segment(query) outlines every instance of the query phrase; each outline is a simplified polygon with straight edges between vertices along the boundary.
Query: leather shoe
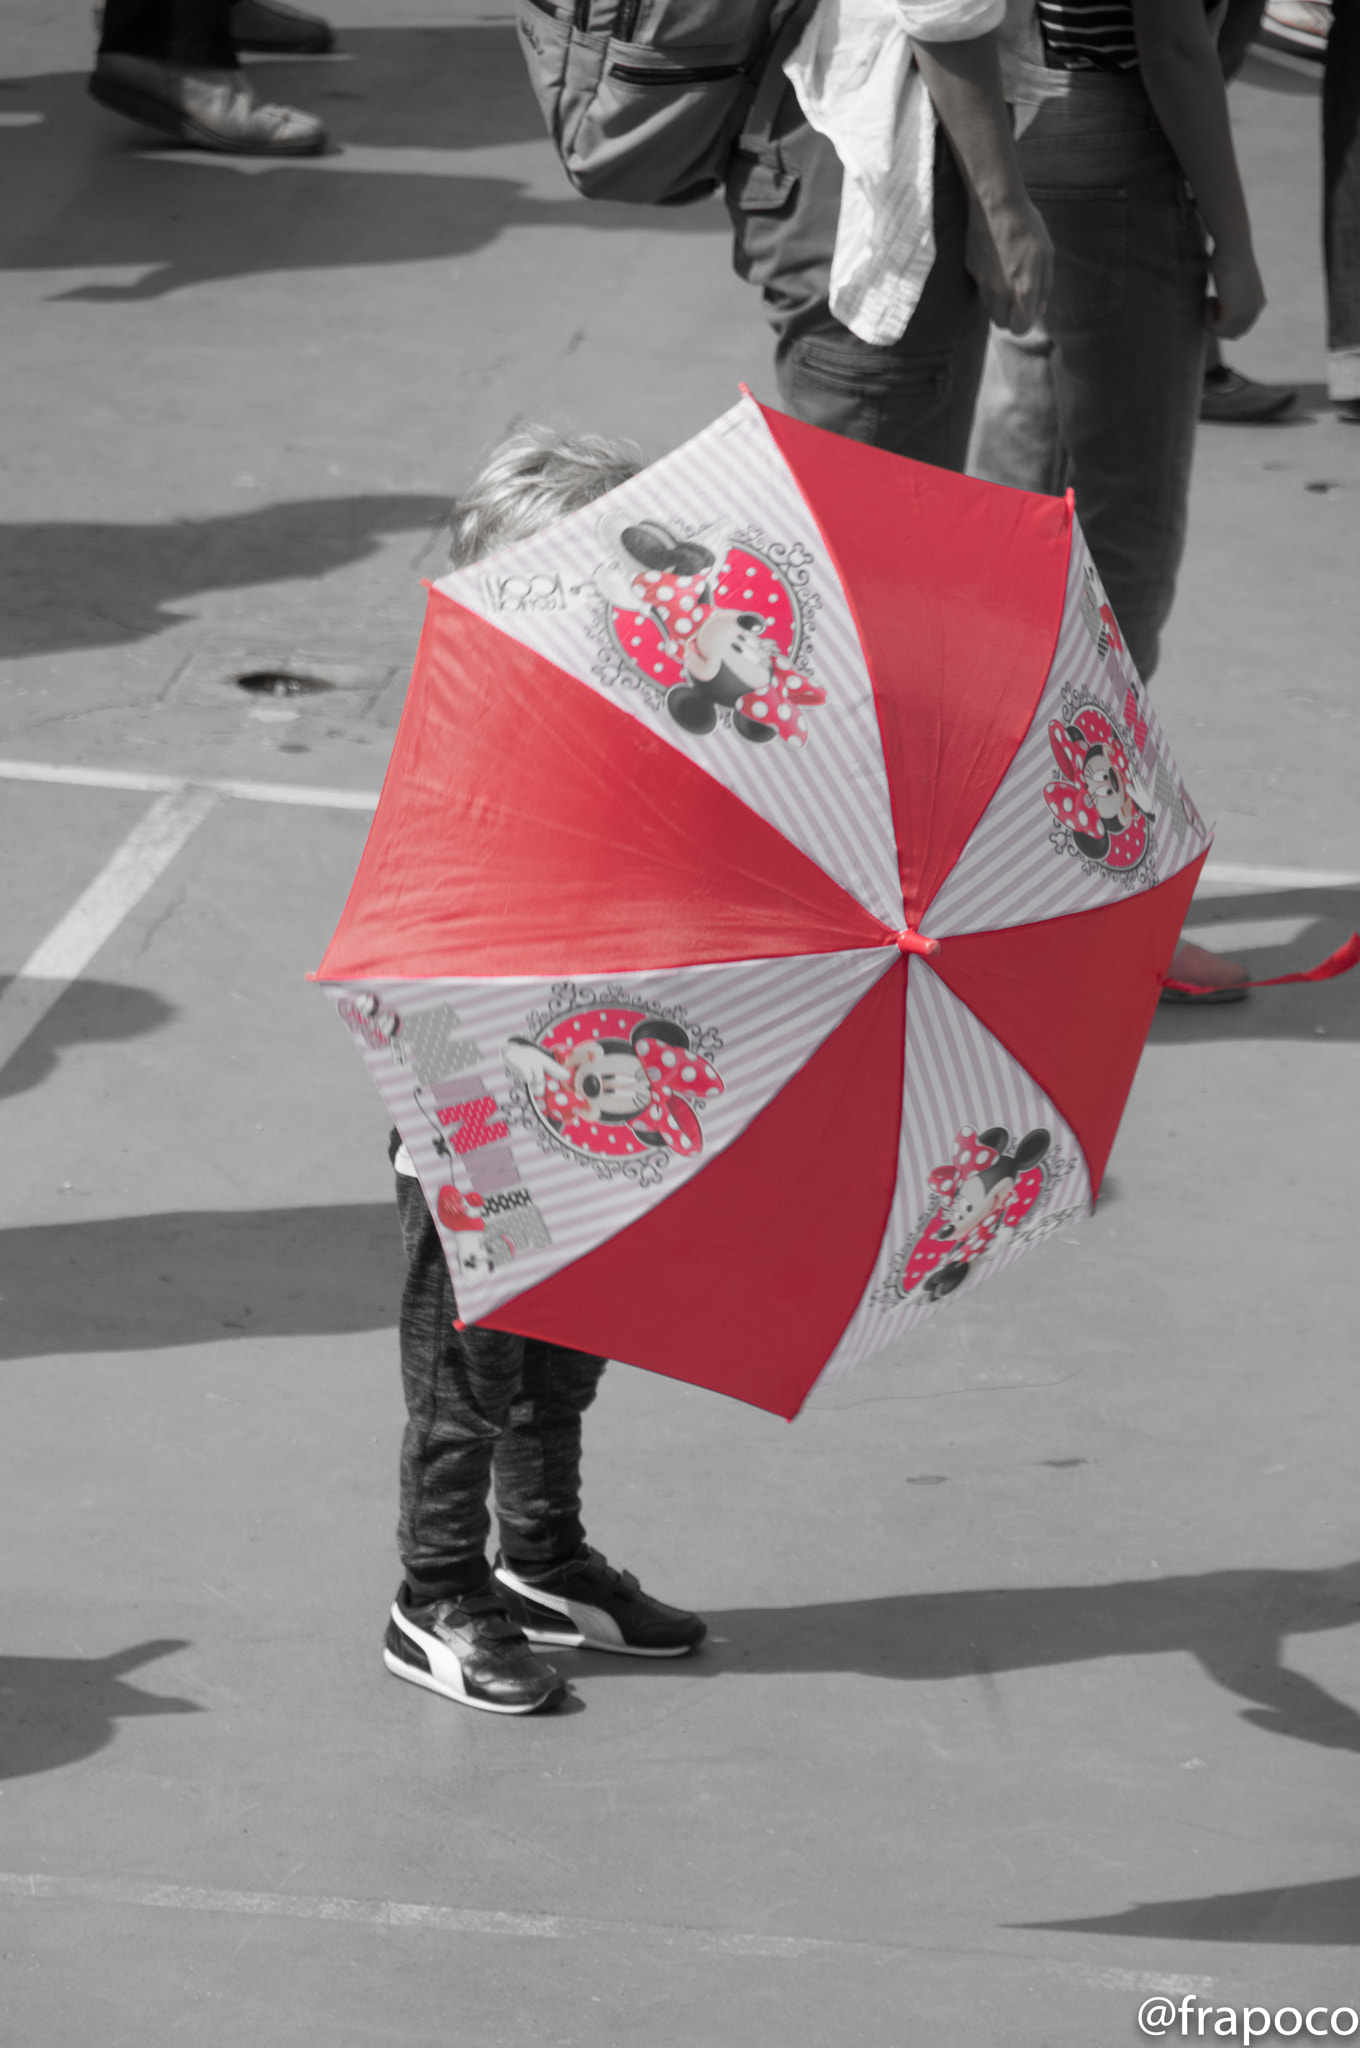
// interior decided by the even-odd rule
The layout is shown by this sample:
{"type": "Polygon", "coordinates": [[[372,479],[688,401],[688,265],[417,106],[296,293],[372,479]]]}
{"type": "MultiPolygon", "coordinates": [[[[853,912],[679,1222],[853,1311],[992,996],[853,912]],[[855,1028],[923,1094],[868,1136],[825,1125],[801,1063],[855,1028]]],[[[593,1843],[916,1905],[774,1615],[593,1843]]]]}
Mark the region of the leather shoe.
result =
{"type": "Polygon", "coordinates": [[[191,146],[225,153],[289,156],[313,155],[325,150],[327,139],[323,125],[314,117],[294,108],[257,102],[242,74],[234,70],[189,70],[150,58],[120,53],[100,53],[87,87],[99,103],[191,146]]]}
{"type": "Polygon", "coordinates": [[[229,17],[230,32],[238,50],[269,55],[314,55],[328,53],[334,46],[334,37],[330,25],[324,20],[273,0],[233,0],[229,17]]]}
{"type": "Polygon", "coordinates": [[[1243,424],[1264,423],[1277,419],[1292,408],[1296,401],[1297,393],[1294,388],[1280,385],[1267,385],[1248,378],[1224,364],[1205,371],[1199,416],[1202,421],[1243,424]]]}

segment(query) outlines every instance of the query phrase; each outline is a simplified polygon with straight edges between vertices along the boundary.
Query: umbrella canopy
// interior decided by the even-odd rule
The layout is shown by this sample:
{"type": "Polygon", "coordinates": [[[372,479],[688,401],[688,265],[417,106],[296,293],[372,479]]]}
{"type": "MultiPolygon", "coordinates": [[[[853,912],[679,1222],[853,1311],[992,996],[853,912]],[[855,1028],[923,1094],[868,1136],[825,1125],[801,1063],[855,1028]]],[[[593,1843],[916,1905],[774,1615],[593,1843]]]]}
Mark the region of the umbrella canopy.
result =
{"type": "Polygon", "coordinates": [[[1208,841],[1122,642],[1068,502],[992,487],[894,457],[790,420],[746,398],[701,435],[588,509],[435,587],[384,791],[348,903],[319,973],[368,1061],[434,1210],[465,1321],[572,1344],[794,1415],[818,1378],[841,1373],[1091,1209],[1208,841]]]}

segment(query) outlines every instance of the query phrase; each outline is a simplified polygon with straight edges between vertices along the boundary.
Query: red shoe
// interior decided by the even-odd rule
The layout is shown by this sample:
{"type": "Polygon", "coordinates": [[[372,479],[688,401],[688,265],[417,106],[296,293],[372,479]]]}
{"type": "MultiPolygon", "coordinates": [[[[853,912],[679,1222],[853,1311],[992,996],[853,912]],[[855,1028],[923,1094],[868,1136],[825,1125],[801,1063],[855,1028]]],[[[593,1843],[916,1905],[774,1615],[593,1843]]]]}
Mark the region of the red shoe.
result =
{"type": "Polygon", "coordinates": [[[1167,983],[1184,983],[1185,987],[1163,986],[1160,998],[1161,1003],[1184,1004],[1216,1004],[1244,1000],[1247,992],[1248,973],[1241,964],[1182,938],[1177,947],[1167,973],[1167,983]]]}

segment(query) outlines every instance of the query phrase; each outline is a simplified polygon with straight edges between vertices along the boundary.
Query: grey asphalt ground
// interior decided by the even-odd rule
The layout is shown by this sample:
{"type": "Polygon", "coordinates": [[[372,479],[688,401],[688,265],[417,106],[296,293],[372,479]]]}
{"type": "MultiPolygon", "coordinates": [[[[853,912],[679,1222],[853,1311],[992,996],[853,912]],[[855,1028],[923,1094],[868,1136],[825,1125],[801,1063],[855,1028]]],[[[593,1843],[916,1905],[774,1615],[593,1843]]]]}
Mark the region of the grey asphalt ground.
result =
{"type": "MultiPolygon", "coordinates": [[[[710,1615],[711,1645],[679,1666],[568,1657],[576,1708],[540,1723],[479,1716],[392,1682],[377,1654],[394,1566],[397,1242],[380,1104],[325,1000],[303,980],[331,932],[365,835],[363,809],[225,794],[196,820],[155,776],[358,793],[379,786],[450,501],[482,449],[523,415],[630,433],[659,454],[729,404],[738,379],[773,397],[759,310],[732,276],[718,208],[655,216],[576,201],[541,137],[501,3],[342,0],[337,57],[261,68],[268,91],[322,112],[344,148],[312,164],[240,163],[167,150],[87,101],[88,23],[75,0],[9,0],[0,95],[2,757],[135,779],[129,788],[0,777],[4,977],[15,977],[157,802],[184,844],[69,986],[1,992],[0,2037],[14,2048],[407,2048],[1117,2048],[1155,1992],[1212,2008],[1360,2006],[1360,1532],[1354,1207],[1360,978],[1157,1019],[1096,1220],[835,1387],[793,1426],[622,1366],[610,1372],[588,1432],[591,1536],[661,1593],[710,1615]],[[237,674],[286,661],[334,685],[286,704],[242,692],[237,674]]],[[[1315,85],[1298,72],[1253,61],[1232,98],[1272,305],[1234,362],[1304,387],[1291,423],[1202,433],[1189,558],[1157,695],[1191,787],[1220,834],[1194,930],[1265,974],[1311,963],[1360,922],[1355,713],[1360,436],[1323,404],[1315,85]]]]}

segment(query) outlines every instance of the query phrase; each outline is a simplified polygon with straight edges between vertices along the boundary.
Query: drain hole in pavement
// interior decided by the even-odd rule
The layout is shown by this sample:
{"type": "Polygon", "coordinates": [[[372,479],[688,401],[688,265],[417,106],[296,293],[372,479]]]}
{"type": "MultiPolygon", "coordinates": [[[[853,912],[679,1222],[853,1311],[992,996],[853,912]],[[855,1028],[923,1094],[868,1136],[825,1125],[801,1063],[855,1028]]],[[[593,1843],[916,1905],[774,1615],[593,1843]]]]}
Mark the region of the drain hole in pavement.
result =
{"type": "Polygon", "coordinates": [[[289,697],[314,694],[330,690],[336,686],[320,677],[281,670],[262,669],[242,673],[233,678],[237,687],[253,695],[268,697],[289,697]]]}

